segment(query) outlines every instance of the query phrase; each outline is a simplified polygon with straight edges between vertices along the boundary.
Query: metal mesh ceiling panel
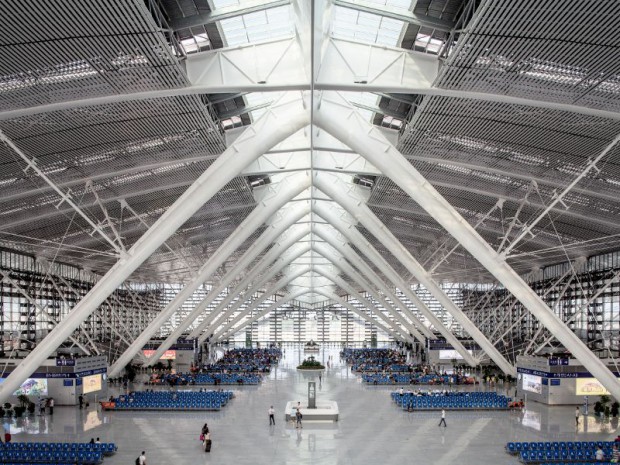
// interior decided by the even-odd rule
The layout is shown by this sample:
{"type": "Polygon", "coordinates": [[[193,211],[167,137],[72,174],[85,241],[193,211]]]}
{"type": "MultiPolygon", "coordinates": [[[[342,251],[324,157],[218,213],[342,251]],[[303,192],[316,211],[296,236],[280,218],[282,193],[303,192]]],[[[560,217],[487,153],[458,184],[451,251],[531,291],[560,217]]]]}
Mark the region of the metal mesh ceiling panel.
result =
{"type": "Polygon", "coordinates": [[[614,0],[589,1],[575,0],[553,1],[523,0],[484,1],[474,21],[460,37],[457,46],[444,66],[437,85],[447,88],[480,92],[502,93],[507,95],[575,104],[615,111],[620,110],[620,68],[618,35],[620,31],[620,4],[614,0]]]}
{"type": "Polygon", "coordinates": [[[160,31],[154,30],[152,17],[142,2],[127,0],[118,1],[96,0],[77,4],[65,1],[44,3],[35,0],[11,0],[0,3],[0,30],[4,31],[0,38],[0,107],[8,109],[110,94],[162,89],[183,86],[188,82],[160,31]]]}

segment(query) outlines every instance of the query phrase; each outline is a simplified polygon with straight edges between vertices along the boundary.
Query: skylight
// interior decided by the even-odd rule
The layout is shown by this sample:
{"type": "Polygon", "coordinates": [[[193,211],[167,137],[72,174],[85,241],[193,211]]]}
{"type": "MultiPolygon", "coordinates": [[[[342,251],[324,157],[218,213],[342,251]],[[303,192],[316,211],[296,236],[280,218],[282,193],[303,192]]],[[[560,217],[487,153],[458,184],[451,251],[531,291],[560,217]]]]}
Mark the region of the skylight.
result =
{"type": "MultiPolygon", "coordinates": [[[[247,103],[247,107],[253,107],[258,106],[264,104],[270,103],[279,99],[282,94],[281,92],[255,92],[244,95],[247,103]]],[[[262,108],[249,112],[253,121],[259,118],[268,108],[262,108]]]]}
{"type": "Polygon", "coordinates": [[[294,25],[291,16],[290,5],[280,7],[267,9],[235,17],[220,21],[220,26],[227,46],[237,46],[252,43],[263,42],[268,40],[289,37],[293,35],[294,31],[294,25]]]}
{"type": "Polygon", "coordinates": [[[332,35],[337,38],[351,39],[375,44],[396,47],[399,43],[400,37],[404,26],[404,22],[360,11],[354,9],[337,6],[334,9],[334,15],[332,23],[332,35]]]}

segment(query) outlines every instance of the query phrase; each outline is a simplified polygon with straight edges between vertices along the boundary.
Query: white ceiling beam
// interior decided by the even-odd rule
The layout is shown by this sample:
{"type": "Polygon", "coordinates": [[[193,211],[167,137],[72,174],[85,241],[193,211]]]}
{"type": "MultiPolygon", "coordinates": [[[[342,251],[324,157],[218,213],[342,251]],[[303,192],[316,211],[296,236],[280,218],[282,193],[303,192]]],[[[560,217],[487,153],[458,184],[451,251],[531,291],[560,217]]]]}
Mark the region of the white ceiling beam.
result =
{"type": "MultiPolygon", "coordinates": [[[[201,52],[188,57],[187,70],[191,85],[181,88],[111,95],[34,106],[0,112],[0,121],[25,117],[55,111],[62,111],[116,103],[178,96],[223,93],[291,91],[310,90],[311,84],[304,66],[303,52],[295,37],[259,44],[201,52]]],[[[329,38],[324,51],[324,61],[318,71],[318,77],[314,85],[315,90],[335,90],[357,92],[372,92],[427,95],[477,100],[561,111],[620,121],[620,112],[611,111],[536,99],[519,98],[500,94],[443,89],[432,86],[440,66],[437,58],[419,52],[329,38]],[[347,58],[341,55],[346,50],[347,58]]]]}

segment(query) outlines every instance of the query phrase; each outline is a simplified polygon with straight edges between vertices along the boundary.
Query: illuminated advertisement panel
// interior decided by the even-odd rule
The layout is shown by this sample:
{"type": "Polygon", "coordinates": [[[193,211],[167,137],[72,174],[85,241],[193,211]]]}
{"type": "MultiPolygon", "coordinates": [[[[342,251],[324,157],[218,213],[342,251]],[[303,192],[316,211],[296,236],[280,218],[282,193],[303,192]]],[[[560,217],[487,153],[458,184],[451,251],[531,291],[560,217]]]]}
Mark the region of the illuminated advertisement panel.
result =
{"type": "Polygon", "coordinates": [[[101,374],[95,374],[97,375],[86,376],[82,378],[83,382],[83,393],[85,394],[98,391],[102,389],[102,378],[101,374]]]}
{"type": "Polygon", "coordinates": [[[46,379],[37,379],[29,378],[21,384],[20,388],[14,392],[14,396],[24,395],[31,396],[48,396],[48,384],[46,379]]]}
{"type": "MultiPolygon", "coordinates": [[[[459,354],[459,352],[455,350],[439,350],[439,359],[444,360],[450,360],[454,359],[461,360],[464,358],[459,354]]],[[[471,354],[472,353],[471,349],[466,351],[470,353],[471,354]]]]}
{"type": "MultiPolygon", "coordinates": [[[[164,353],[160,358],[160,360],[175,360],[176,358],[176,351],[174,350],[168,350],[164,352],[164,353]]],[[[153,356],[155,352],[155,350],[150,350],[144,349],[143,353],[145,357],[149,358],[153,356]]]]}
{"type": "Polygon", "coordinates": [[[540,394],[542,393],[542,379],[540,376],[536,376],[527,374],[523,374],[523,390],[534,392],[540,394]]]}
{"type": "Polygon", "coordinates": [[[576,395],[608,395],[611,393],[595,378],[576,378],[576,395]]]}

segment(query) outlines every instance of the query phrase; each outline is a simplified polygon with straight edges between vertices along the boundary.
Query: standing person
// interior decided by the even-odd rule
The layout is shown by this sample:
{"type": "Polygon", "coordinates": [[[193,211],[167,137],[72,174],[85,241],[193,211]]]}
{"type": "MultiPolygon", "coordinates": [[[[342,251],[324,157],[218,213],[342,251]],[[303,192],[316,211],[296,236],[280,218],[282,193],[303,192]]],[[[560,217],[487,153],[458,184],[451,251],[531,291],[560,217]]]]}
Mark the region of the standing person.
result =
{"type": "Polygon", "coordinates": [[[576,407],[575,412],[575,418],[576,426],[579,426],[579,423],[580,411],[579,407],[576,407]]]}
{"type": "Polygon", "coordinates": [[[78,398],[79,404],[79,409],[83,409],[84,399],[83,395],[81,393],[78,398]]]}
{"type": "Polygon", "coordinates": [[[445,409],[442,409],[441,412],[441,419],[438,426],[441,426],[443,422],[444,427],[447,427],[446,420],[445,421],[446,416],[445,409]]]}
{"type": "Polygon", "coordinates": [[[47,402],[45,398],[40,398],[39,403],[39,412],[41,416],[45,415],[45,411],[46,403],[47,402]]]}
{"type": "Polygon", "coordinates": [[[205,423],[202,428],[201,431],[201,433],[203,436],[209,433],[209,429],[207,423],[205,423]]]}
{"type": "Polygon", "coordinates": [[[303,428],[302,423],[302,419],[303,417],[299,409],[298,408],[295,415],[296,421],[296,428],[303,428]]]}
{"type": "Polygon", "coordinates": [[[272,405],[268,410],[269,421],[269,425],[275,425],[275,411],[272,405]]]}
{"type": "Polygon", "coordinates": [[[620,459],[620,451],[617,446],[618,445],[614,444],[612,450],[612,457],[611,462],[616,463],[618,463],[620,459]]]}
{"type": "Polygon", "coordinates": [[[50,415],[53,415],[54,404],[54,400],[53,398],[49,398],[48,403],[50,415]]]}
{"type": "Polygon", "coordinates": [[[145,451],[142,451],[141,454],[138,459],[138,465],[146,465],[147,462],[146,461],[145,451]]]}

